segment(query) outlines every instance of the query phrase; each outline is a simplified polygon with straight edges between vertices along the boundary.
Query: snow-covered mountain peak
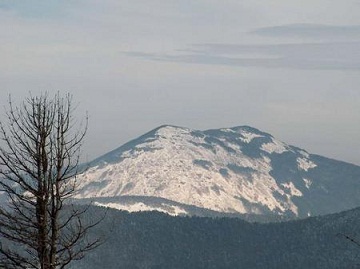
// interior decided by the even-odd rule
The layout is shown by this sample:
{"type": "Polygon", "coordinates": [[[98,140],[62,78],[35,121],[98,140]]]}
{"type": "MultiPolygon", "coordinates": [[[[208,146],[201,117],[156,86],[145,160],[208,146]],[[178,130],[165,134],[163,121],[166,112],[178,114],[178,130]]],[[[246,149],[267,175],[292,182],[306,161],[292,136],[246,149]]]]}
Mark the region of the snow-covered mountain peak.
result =
{"type": "MultiPolygon", "coordinates": [[[[327,174],[326,184],[330,182],[327,170],[323,173],[321,169],[324,165],[323,159],[280,141],[268,134],[248,126],[217,129],[203,131],[168,125],[163,125],[129,142],[92,162],[89,169],[80,176],[81,190],[77,198],[112,197],[112,202],[108,205],[119,208],[127,208],[123,205],[114,206],[114,197],[154,197],[166,199],[178,203],[220,212],[304,216],[316,214],[323,211],[307,200],[318,192],[323,196],[330,195],[329,187],[324,185],[322,181],[322,173],[327,174]]],[[[138,205],[130,204],[128,208],[150,208],[150,205],[142,205],[143,201],[138,205]]],[[[186,209],[177,208],[176,212],[182,212],[186,209]]]]}

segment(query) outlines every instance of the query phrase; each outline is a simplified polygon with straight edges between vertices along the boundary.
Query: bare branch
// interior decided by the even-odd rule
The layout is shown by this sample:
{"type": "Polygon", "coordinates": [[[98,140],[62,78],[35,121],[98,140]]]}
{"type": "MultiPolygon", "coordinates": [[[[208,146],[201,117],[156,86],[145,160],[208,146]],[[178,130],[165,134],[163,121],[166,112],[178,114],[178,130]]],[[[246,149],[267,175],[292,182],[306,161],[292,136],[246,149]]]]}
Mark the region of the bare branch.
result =
{"type": "Polygon", "coordinates": [[[9,97],[9,110],[7,114],[7,124],[0,123],[0,140],[4,145],[0,147],[0,189],[7,197],[8,202],[0,208],[0,266],[6,264],[7,268],[33,268],[46,269],[65,268],[71,261],[81,259],[86,252],[100,245],[100,240],[87,238],[88,231],[98,224],[100,220],[91,223],[83,221],[82,216],[90,207],[75,208],[69,203],[77,188],[77,178],[82,143],[87,131],[88,117],[80,130],[76,130],[78,125],[73,116],[72,96],[68,94],[61,98],[58,92],[52,99],[47,93],[40,96],[30,96],[19,106],[15,106],[9,97]]]}

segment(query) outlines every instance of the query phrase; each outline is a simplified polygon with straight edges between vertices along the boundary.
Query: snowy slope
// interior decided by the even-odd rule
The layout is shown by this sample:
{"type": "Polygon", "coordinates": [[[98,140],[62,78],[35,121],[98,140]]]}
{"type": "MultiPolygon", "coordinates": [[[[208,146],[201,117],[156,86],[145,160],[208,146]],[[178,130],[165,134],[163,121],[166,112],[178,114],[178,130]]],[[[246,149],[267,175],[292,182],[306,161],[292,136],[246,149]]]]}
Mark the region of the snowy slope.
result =
{"type": "MultiPolygon", "coordinates": [[[[183,204],[220,212],[298,216],[302,217],[310,215],[336,212],[360,205],[360,167],[312,155],[303,150],[287,145],[268,134],[247,126],[224,129],[201,131],[172,126],[162,126],[93,161],[88,170],[79,176],[80,191],[76,198],[115,197],[129,196],[138,197],[157,197],[183,204]],[[341,180],[344,190],[339,190],[337,186],[341,180]],[[337,200],[342,195],[346,196],[345,202],[337,200]],[[359,188],[355,190],[352,184],[356,184],[359,188]]],[[[153,206],[142,201],[124,204],[113,200],[110,202],[96,202],[99,205],[132,211],[149,210],[159,210],[158,206],[153,206]]],[[[187,213],[186,209],[172,205],[169,212],[174,215],[187,213]]]]}

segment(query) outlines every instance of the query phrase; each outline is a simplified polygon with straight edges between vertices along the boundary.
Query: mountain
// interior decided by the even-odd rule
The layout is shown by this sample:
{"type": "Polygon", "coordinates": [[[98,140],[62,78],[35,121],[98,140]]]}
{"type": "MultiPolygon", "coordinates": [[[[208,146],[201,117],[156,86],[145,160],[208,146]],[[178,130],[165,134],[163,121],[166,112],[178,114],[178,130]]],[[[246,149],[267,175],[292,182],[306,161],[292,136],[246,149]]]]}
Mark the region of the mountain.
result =
{"type": "Polygon", "coordinates": [[[166,125],[155,129],[136,139],[92,161],[86,171],[78,176],[80,190],[76,198],[93,200],[98,205],[133,211],[156,210],[166,212],[173,215],[198,215],[192,209],[200,209],[227,214],[248,214],[296,218],[338,212],[360,206],[360,167],[355,165],[311,154],[302,149],[281,142],[269,134],[248,126],[201,131],[192,129],[166,125]]]}
{"type": "MultiPolygon", "coordinates": [[[[286,222],[261,224],[247,222],[237,218],[220,218],[174,217],[158,212],[127,213],[122,211],[108,209],[106,217],[100,224],[93,229],[89,235],[104,239],[104,244],[87,254],[83,260],[74,263],[71,268],[82,269],[95,269],[99,268],[118,269],[148,269],[152,268],[161,269],[171,268],[176,269],[231,269],[235,268],[258,269],[329,269],[358,268],[360,248],[345,237],[360,241],[360,208],[353,210],[330,215],[286,222]]],[[[91,207],[88,213],[90,217],[103,215],[104,209],[97,207],[91,207]]]]}

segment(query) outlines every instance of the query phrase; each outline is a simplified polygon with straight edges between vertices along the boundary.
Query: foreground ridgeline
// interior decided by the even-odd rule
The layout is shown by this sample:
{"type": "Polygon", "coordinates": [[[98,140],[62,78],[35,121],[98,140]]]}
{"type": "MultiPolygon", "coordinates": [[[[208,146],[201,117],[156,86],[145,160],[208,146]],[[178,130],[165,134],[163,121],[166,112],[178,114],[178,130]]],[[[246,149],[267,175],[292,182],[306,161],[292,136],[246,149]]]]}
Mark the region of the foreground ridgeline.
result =
{"type": "MultiPolygon", "coordinates": [[[[359,248],[344,237],[344,234],[359,239],[360,231],[360,209],[319,217],[314,217],[303,220],[280,223],[259,224],[246,222],[236,218],[173,217],[159,212],[128,213],[109,209],[107,217],[93,232],[97,236],[106,237],[107,241],[95,251],[90,253],[80,263],[74,263],[73,269],[96,269],[100,268],[115,269],[141,268],[174,269],[232,269],[236,268],[257,269],[323,269],[356,268],[359,263],[359,248]]],[[[93,207],[88,213],[94,216],[101,215],[105,209],[93,207]]]]}

